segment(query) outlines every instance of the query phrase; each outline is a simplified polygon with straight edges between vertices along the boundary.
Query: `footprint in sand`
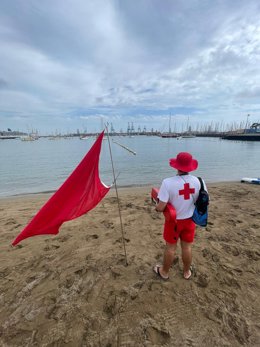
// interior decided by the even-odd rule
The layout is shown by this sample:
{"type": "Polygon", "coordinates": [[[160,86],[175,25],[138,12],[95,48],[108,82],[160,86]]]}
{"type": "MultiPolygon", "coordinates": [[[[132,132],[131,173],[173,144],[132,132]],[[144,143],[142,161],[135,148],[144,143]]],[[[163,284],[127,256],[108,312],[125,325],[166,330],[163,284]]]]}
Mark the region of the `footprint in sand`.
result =
{"type": "Polygon", "coordinates": [[[69,234],[66,235],[57,237],[56,240],[60,242],[65,242],[71,238],[73,236],[69,234]]]}
{"type": "Polygon", "coordinates": [[[255,260],[253,261],[258,261],[260,258],[260,252],[251,250],[247,250],[244,252],[246,256],[250,259],[255,260]]]}
{"type": "Polygon", "coordinates": [[[114,292],[110,292],[106,300],[103,310],[108,316],[108,317],[112,318],[119,313],[125,300],[125,298],[120,297],[114,292]]]}
{"type": "MultiPolygon", "coordinates": [[[[117,346],[124,347],[136,347],[136,343],[133,341],[133,337],[132,337],[134,333],[132,330],[128,330],[128,331],[125,330],[125,326],[124,325],[121,332],[119,327],[118,332],[118,337],[117,346]]],[[[110,344],[110,343],[106,345],[106,347],[113,346],[113,344],[110,344]]],[[[126,322],[125,324],[127,324],[126,322]]]]}
{"type": "Polygon", "coordinates": [[[153,213],[151,216],[152,219],[157,220],[155,219],[160,220],[161,218],[162,217],[158,214],[153,213]]]}
{"type": "Polygon", "coordinates": [[[208,276],[206,274],[200,273],[202,274],[198,274],[198,276],[196,278],[195,282],[198,286],[202,288],[206,288],[208,286],[209,282],[208,276]]]}
{"type": "Polygon", "coordinates": [[[225,326],[224,333],[226,333],[228,337],[230,333],[234,336],[239,343],[239,345],[247,345],[249,338],[250,334],[249,333],[249,327],[247,322],[244,317],[241,317],[241,312],[239,315],[228,312],[224,312],[224,319],[226,327],[225,326]]]}
{"type": "Polygon", "coordinates": [[[155,327],[151,326],[153,327],[147,327],[145,331],[145,333],[149,341],[151,341],[153,345],[156,345],[161,346],[165,345],[169,342],[170,338],[170,333],[159,328],[155,327]]]}
{"type": "Polygon", "coordinates": [[[146,282],[141,280],[137,282],[133,285],[134,288],[139,289],[141,289],[144,285],[145,283],[146,282]]]}
{"type": "Polygon", "coordinates": [[[219,283],[223,285],[223,284],[228,286],[229,287],[233,288],[240,289],[241,287],[238,281],[235,279],[233,274],[232,273],[230,274],[227,273],[223,276],[220,275],[218,278],[219,283]]]}
{"type": "Polygon", "coordinates": [[[243,220],[237,219],[236,222],[240,224],[243,223],[243,220]]]}
{"type": "Polygon", "coordinates": [[[210,256],[210,252],[209,249],[205,248],[202,250],[202,253],[203,257],[207,258],[208,257],[210,256]]]}
{"type": "Polygon", "coordinates": [[[217,263],[221,262],[220,261],[220,258],[218,254],[214,253],[212,255],[212,260],[217,263]]]}
{"type": "Polygon", "coordinates": [[[231,251],[233,256],[239,256],[240,254],[240,250],[236,247],[232,247],[232,251],[231,251]]]}
{"type": "Polygon", "coordinates": [[[211,259],[215,262],[218,263],[220,262],[220,258],[218,254],[216,253],[211,252],[209,249],[205,248],[202,251],[203,258],[204,257],[208,259],[212,258],[211,259]]]}
{"type": "Polygon", "coordinates": [[[125,257],[122,256],[122,257],[117,260],[116,263],[118,265],[124,265],[125,266],[126,265],[126,261],[125,257]]]}
{"type": "Polygon", "coordinates": [[[185,342],[185,346],[190,347],[194,347],[195,345],[193,340],[189,338],[186,338],[185,342]]]}
{"type": "Polygon", "coordinates": [[[114,204],[118,202],[117,198],[115,197],[111,197],[113,198],[109,198],[108,201],[112,204],[114,204]]]}
{"type": "Polygon", "coordinates": [[[15,219],[11,218],[10,219],[9,218],[5,224],[6,225],[18,224],[17,223],[17,221],[15,219]]]}
{"type": "Polygon", "coordinates": [[[87,235],[85,239],[87,240],[85,241],[89,241],[91,239],[97,239],[100,237],[96,234],[91,234],[93,235],[87,235]]]}
{"type": "Polygon", "coordinates": [[[47,251],[60,248],[60,245],[50,244],[44,247],[44,251],[47,251]]]}
{"type": "Polygon", "coordinates": [[[230,219],[226,222],[229,222],[227,223],[235,227],[236,225],[236,221],[232,219],[230,219]]]}
{"type": "Polygon", "coordinates": [[[258,212],[253,212],[255,213],[250,213],[250,216],[255,217],[260,216],[260,213],[258,212]]]}
{"type": "Polygon", "coordinates": [[[149,318],[142,321],[141,320],[141,325],[143,333],[145,337],[145,339],[151,343],[151,346],[162,346],[166,345],[168,346],[169,341],[170,343],[171,336],[168,330],[164,326],[164,324],[157,324],[157,322],[149,318]]]}
{"type": "Polygon", "coordinates": [[[21,224],[18,224],[16,225],[11,229],[14,230],[22,226],[21,224]]]}
{"type": "Polygon", "coordinates": [[[1,270],[0,273],[0,278],[4,278],[10,274],[11,273],[11,269],[7,268],[5,268],[1,270]]]}
{"type": "Polygon", "coordinates": [[[111,274],[114,279],[118,278],[118,277],[122,276],[122,275],[124,271],[124,270],[121,263],[118,263],[118,265],[111,266],[110,269],[111,274]]]}
{"type": "Polygon", "coordinates": [[[258,228],[259,230],[259,224],[256,224],[254,223],[250,225],[250,227],[257,230],[258,228]]]}
{"type": "Polygon", "coordinates": [[[106,221],[108,220],[105,220],[101,221],[101,223],[102,224],[108,229],[114,229],[114,223],[112,222],[106,221]]]}
{"type": "Polygon", "coordinates": [[[86,268],[84,267],[81,268],[73,272],[77,275],[81,275],[80,276],[86,273],[86,268]]]}
{"type": "MultiPolygon", "coordinates": [[[[122,241],[122,238],[117,239],[115,242],[114,240],[114,244],[119,243],[123,242],[122,241]]],[[[130,241],[130,239],[126,238],[124,238],[125,242],[129,243],[130,241]]]]}

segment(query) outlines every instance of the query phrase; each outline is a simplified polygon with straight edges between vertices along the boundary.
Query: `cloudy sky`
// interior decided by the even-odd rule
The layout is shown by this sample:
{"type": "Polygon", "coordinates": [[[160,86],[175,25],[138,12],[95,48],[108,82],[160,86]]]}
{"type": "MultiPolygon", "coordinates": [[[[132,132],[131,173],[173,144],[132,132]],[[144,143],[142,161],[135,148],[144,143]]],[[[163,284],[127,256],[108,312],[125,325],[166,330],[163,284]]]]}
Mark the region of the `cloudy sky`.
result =
{"type": "Polygon", "coordinates": [[[42,133],[58,131],[100,131],[101,120],[112,122],[115,130],[126,129],[129,122],[137,127],[167,131],[170,114],[172,128],[181,129],[188,124],[195,127],[199,124],[227,124],[245,122],[249,113],[251,122],[260,120],[260,0],[254,0],[91,0],[0,0],[0,130],[18,130],[37,129],[42,133]]]}

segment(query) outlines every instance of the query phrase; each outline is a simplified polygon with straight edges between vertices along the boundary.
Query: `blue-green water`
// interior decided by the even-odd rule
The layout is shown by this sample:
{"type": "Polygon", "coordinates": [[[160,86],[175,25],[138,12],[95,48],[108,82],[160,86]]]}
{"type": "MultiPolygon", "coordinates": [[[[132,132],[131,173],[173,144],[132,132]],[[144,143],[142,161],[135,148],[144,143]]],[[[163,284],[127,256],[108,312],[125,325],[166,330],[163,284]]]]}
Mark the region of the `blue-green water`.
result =
{"type": "MultiPolygon", "coordinates": [[[[205,177],[206,182],[237,181],[244,177],[260,177],[260,142],[227,141],[216,138],[191,138],[178,140],[174,138],[168,139],[157,137],[137,136],[132,138],[128,137],[115,137],[116,141],[128,147],[137,153],[136,157],[110,140],[116,174],[120,173],[117,182],[119,186],[159,185],[162,179],[176,173],[168,164],[169,157],[175,157],[179,151],[189,151],[199,162],[199,168],[194,174],[205,177]]],[[[37,141],[29,142],[17,140],[0,140],[0,197],[18,194],[31,193],[54,190],[58,188],[81,160],[93,144],[94,138],[82,141],[77,138],[68,140],[64,139],[53,141],[43,138],[37,141]]],[[[108,141],[103,141],[100,163],[100,176],[103,182],[108,185],[113,182],[113,177],[109,152],[108,141]]]]}

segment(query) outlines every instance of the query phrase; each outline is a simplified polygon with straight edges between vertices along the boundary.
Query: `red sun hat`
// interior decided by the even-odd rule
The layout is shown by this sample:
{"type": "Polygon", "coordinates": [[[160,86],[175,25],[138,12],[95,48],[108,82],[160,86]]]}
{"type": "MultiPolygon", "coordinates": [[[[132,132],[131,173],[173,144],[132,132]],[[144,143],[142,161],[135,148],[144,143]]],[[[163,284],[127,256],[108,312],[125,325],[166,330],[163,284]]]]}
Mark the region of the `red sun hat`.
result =
{"type": "Polygon", "coordinates": [[[184,172],[188,172],[196,170],[198,166],[198,161],[195,159],[193,159],[191,154],[187,152],[181,152],[176,156],[178,157],[169,159],[169,162],[170,166],[176,169],[184,172]]]}

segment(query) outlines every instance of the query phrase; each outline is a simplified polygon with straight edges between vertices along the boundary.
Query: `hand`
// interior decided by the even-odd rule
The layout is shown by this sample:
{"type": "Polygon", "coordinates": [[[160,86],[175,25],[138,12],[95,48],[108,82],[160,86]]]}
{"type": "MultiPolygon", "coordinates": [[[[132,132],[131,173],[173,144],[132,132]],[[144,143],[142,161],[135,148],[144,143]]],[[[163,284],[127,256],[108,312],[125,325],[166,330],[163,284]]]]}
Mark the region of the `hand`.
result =
{"type": "Polygon", "coordinates": [[[155,210],[159,212],[163,212],[167,204],[167,203],[160,201],[159,201],[156,206],[155,209],[155,210]]]}

